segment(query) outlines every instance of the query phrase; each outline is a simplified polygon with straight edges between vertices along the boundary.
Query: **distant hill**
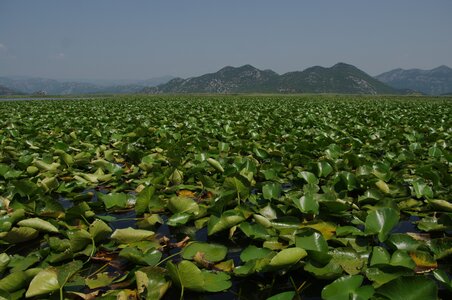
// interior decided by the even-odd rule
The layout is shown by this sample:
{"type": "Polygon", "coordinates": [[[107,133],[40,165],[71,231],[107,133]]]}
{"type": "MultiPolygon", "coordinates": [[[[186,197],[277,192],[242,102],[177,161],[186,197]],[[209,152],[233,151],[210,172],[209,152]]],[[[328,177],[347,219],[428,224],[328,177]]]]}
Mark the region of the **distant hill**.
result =
{"type": "Polygon", "coordinates": [[[278,74],[270,70],[262,71],[250,65],[246,65],[236,68],[227,66],[215,73],[211,73],[196,77],[186,79],[178,78],[173,79],[166,83],[153,88],[143,90],[145,91],[163,93],[220,93],[243,92],[270,92],[274,91],[272,86],[279,78],[278,74]]]}
{"type": "Polygon", "coordinates": [[[23,94],[23,93],[6,87],[1,85],[0,86],[0,95],[19,95],[23,94]]]}
{"type": "Polygon", "coordinates": [[[293,72],[287,73],[281,76],[281,87],[290,91],[298,92],[319,93],[340,93],[363,94],[393,94],[399,92],[375,79],[361,70],[351,65],[343,63],[339,63],[329,68],[317,66],[312,67],[300,72],[293,72]]]}
{"type": "Polygon", "coordinates": [[[119,84],[106,86],[102,84],[97,84],[86,82],[74,82],[60,81],[52,79],[23,77],[21,78],[0,77],[0,85],[1,85],[10,89],[22,91],[26,93],[34,93],[38,91],[46,92],[49,95],[59,95],[82,94],[92,94],[101,93],[106,94],[119,93],[117,94],[126,93],[136,93],[142,90],[144,87],[156,85],[164,83],[173,77],[162,77],[141,81],[137,81],[136,83],[128,84],[119,84]]]}
{"type": "Polygon", "coordinates": [[[394,88],[401,89],[409,89],[432,95],[438,95],[452,93],[452,69],[444,65],[430,70],[411,69],[407,70],[399,68],[376,76],[375,78],[394,88]]]}
{"type": "Polygon", "coordinates": [[[290,72],[280,75],[273,71],[269,70],[260,70],[250,65],[245,65],[237,68],[228,66],[216,72],[186,79],[176,78],[156,87],[142,89],[142,92],[147,93],[340,93],[363,94],[394,94],[400,92],[382,83],[354,66],[343,63],[339,63],[330,68],[319,67],[319,66],[309,68],[303,71],[290,72]]]}

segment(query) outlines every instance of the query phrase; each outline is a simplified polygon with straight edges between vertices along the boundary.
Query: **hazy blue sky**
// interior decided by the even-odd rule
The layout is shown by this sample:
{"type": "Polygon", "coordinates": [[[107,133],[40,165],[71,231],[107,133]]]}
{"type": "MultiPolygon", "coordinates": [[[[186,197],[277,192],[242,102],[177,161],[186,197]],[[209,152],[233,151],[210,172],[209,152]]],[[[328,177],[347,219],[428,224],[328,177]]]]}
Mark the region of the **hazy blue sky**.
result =
{"type": "Polygon", "coordinates": [[[368,0],[295,1],[197,0],[134,1],[92,0],[81,1],[47,0],[32,1],[12,0],[0,0],[0,75],[28,75],[60,79],[64,78],[117,79],[142,79],[165,75],[187,77],[215,71],[226,65],[239,66],[245,64],[251,64],[262,69],[272,69],[279,73],[303,69],[315,65],[330,66],[340,61],[352,64],[373,75],[398,67],[428,69],[444,64],[452,67],[452,0],[368,0]]]}

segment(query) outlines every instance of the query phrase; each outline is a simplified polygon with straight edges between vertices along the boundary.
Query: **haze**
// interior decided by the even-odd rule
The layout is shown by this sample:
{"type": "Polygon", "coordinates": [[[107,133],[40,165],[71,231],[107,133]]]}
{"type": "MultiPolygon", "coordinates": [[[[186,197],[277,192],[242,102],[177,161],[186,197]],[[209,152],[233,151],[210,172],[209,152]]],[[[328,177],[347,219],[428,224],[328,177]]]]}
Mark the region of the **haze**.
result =
{"type": "Polygon", "coordinates": [[[143,79],[167,75],[187,77],[216,71],[226,65],[239,66],[248,63],[261,69],[271,69],[280,73],[302,69],[315,65],[330,66],[338,62],[346,62],[374,75],[396,68],[415,68],[428,69],[443,65],[452,66],[452,1],[446,0],[430,1],[410,0],[390,1],[369,1],[357,0],[335,1],[113,1],[100,0],[94,1],[15,1],[2,0],[0,4],[0,76],[31,76],[63,79],[143,79]]]}

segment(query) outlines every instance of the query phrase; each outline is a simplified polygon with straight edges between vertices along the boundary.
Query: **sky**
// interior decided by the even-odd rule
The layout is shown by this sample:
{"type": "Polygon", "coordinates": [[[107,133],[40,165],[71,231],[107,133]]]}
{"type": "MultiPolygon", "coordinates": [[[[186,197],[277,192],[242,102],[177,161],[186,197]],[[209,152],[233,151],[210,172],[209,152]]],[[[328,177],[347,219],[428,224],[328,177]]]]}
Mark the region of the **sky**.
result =
{"type": "Polygon", "coordinates": [[[291,0],[268,1],[264,0],[179,0],[130,1],[102,0],[42,0],[36,1],[14,0],[0,0],[0,76],[29,76],[59,79],[143,79],[169,75],[186,78],[216,71],[227,65],[234,66],[250,64],[260,69],[271,69],[281,74],[286,72],[300,70],[316,65],[329,67],[338,62],[345,62],[356,66],[373,76],[395,68],[412,68],[429,69],[442,65],[452,66],[452,0],[319,0],[315,1],[291,0]]]}

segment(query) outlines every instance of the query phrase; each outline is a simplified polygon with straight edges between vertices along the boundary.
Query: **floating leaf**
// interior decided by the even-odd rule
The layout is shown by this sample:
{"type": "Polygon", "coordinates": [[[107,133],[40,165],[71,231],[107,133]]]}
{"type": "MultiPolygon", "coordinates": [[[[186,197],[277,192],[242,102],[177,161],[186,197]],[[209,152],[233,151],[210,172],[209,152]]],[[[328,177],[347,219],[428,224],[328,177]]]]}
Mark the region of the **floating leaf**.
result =
{"type": "Polygon", "coordinates": [[[381,243],[386,240],[391,230],[399,221],[399,214],[396,210],[392,208],[384,207],[385,208],[380,208],[369,213],[366,219],[365,226],[365,232],[368,234],[378,234],[378,238],[381,243]]]}
{"type": "Polygon", "coordinates": [[[155,233],[152,231],[139,229],[135,229],[130,227],[123,229],[116,229],[111,236],[111,238],[119,243],[126,244],[140,241],[145,240],[147,240],[154,236],[155,233]]]}
{"type": "Polygon", "coordinates": [[[89,232],[92,237],[95,241],[100,241],[109,237],[112,231],[112,230],[106,223],[99,219],[97,219],[90,225],[89,230],[89,232]]]}
{"type": "Polygon", "coordinates": [[[13,244],[21,243],[32,240],[38,237],[39,233],[36,229],[29,227],[14,227],[7,233],[2,238],[0,235],[0,240],[3,240],[2,239],[7,242],[13,244]]]}
{"type": "Polygon", "coordinates": [[[26,297],[28,298],[32,297],[51,293],[60,289],[60,285],[58,281],[58,273],[56,268],[47,268],[38,273],[32,280],[26,293],[26,297]]]}
{"type": "Polygon", "coordinates": [[[137,284],[137,289],[139,294],[142,294],[146,289],[146,299],[160,299],[163,297],[170,286],[170,282],[165,279],[165,269],[157,268],[143,268],[136,272],[135,273],[137,284]]]}
{"type": "Polygon", "coordinates": [[[333,257],[332,261],[337,264],[340,265],[343,270],[347,273],[351,275],[355,275],[361,272],[365,265],[367,261],[367,257],[361,257],[355,250],[348,248],[336,248],[330,253],[333,257]]]}
{"type": "Polygon", "coordinates": [[[15,272],[3,277],[0,281],[0,290],[5,291],[10,293],[21,289],[25,287],[28,282],[26,273],[22,271],[18,271],[20,272],[15,272]]]}
{"type": "Polygon", "coordinates": [[[266,248],[259,248],[253,245],[250,245],[243,250],[240,255],[240,259],[244,262],[246,262],[255,259],[259,259],[267,257],[272,251],[266,248]]]}
{"type": "Polygon", "coordinates": [[[318,184],[319,182],[319,181],[316,176],[312,173],[307,171],[303,171],[298,174],[298,177],[302,178],[309,184],[318,184]]]}
{"type": "Polygon", "coordinates": [[[399,277],[406,275],[410,275],[411,271],[400,270],[394,271],[390,271],[386,272],[380,269],[374,267],[372,268],[367,268],[365,272],[366,277],[373,282],[373,287],[377,288],[399,277]]]}
{"type": "Polygon", "coordinates": [[[242,180],[238,177],[229,177],[225,179],[224,184],[223,184],[226,190],[232,191],[236,194],[238,199],[243,200],[247,199],[249,195],[250,191],[247,182],[246,184],[246,180],[242,180]]]}
{"type": "Polygon", "coordinates": [[[361,286],[364,279],[362,275],[354,275],[350,276],[344,276],[336,280],[332,283],[324,287],[321,294],[322,298],[326,300],[333,299],[337,300],[360,299],[370,299],[374,293],[374,290],[372,286],[361,286]]]}
{"type": "Polygon", "coordinates": [[[238,224],[246,219],[241,212],[238,212],[234,210],[228,210],[230,211],[225,211],[220,217],[214,216],[216,215],[211,215],[208,223],[208,234],[211,235],[218,232],[223,230],[228,229],[238,224]]]}
{"type": "Polygon", "coordinates": [[[208,292],[220,292],[229,289],[232,285],[230,281],[230,276],[223,272],[213,273],[212,272],[202,271],[204,282],[203,290],[207,291],[208,292]]]}
{"type": "Polygon", "coordinates": [[[192,242],[187,245],[182,251],[182,257],[185,259],[192,259],[198,253],[202,253],[204,257],[207,261],[213,262],[217,262],[222,260],[226,257],[228,250],[225,246],[218,244],[214,244],[199,242],[192,242]]]}
{"type": "Polygon", "coordinates": [[[226,274],[222,272],[216,274],[206,271],[202,271],[194,264],[188,261],[184,260],[177,265],[177,266],[172,263],[167,263],[168,270],[173,280],[177,284],[182,287],[192,290],[196,291],[200,291],[217,292],[228,289],[231,286],[230,277],[226,274]]]}
{"type": "Polygon", "coordinates": [[[373,247],[369,265],[371,266],[380,265],[385,265],[390,263],[390,261],[391,257],[388,251],[384,248],[380,246],[373,247]]]}
{"type": "Polygon", "coordinates": [[[206,160],[209,164],[210,165],[216,170],[221,173],[225,172],[224,171],[224,170],[220,163],[216,160],[212,158],[207,158],[206,160]]]}
{"type": "Polygon", "coordinates": [[[412,237],[406,234],[401,234],[395,233],[397,234],[391,234],[387,240],[386,243],[394,249],[403,250],[416,250],[423,245],[422,244],[421,242],[416,240],[412,237]]]}
{"type": "Polygon", "coordinates": [[[407,300],[430,299],[438,299],[437,291],[437,287],[435,283],[431,280],[425,277],[413,276],[404,276],[391,281],[383,285],[376,290],[377,294],[385,297],[390,300],[397,300],[402,299],[407,300]]]}
{"type": "Polygon", "coordinates": [[[295,243],[297,247],[299,247],[309,251],[309,250],[313,251],[324,252],[324,253],[328,251],[328,245],[326,241],[322,235],[318,232],[314,230],[305,230],[304,232],[298,233],[295,239],[295,243]]]}
{"type": "Polygon", "coordinates": [[[303,249],[298,247],[292,247],[294,248],[290,248],[284,249],[277,253],[271,260],[269,264],[270,266],[277,267],[283,267],[295,264],[296,263],[301,259],[307,256],[307,252],[303,249]]]}
{"type": "Polygon", "coordinates": [[[296,293],[293,291],[289,291],[287,292],[283,292],[275,295],[268,298],[266,299],[269,300],[292,300],[294,297],[296,293]]]}
{"type": "Polygon", "coordinates": [[[0,274],[4,272],[6,269],[11,259],[7,253],[1,253],[0,256],[0,274]]]}
{"type": "Polygon", "coordinates": [[[99,273],[95,275],[91,278],[86,278],[85,281],[86,285],[91,289],[94,289],[107,286],[111,284],[115,279],[115,277],[110,277],[108,273],[104,272],[103,273],[99,273]]]}
{"type": "Polygon", "coordinates": [[[151,186],[149,186],[145,188],[138,194],[135,205],[135,210],[137,215],[141,215],[147,211],[148,211],[150,202],[155,192],[155,187],[151,186]]]}
{"type": "Polygon", "coordinates": [[[321,161],[317,163],[318,175],[320,177],[326,177],[333,172],[333,169],[331,165],[326,161],[321,161]]]}
{"type": "Polygon", "coordinates": [[[390,189],[388,185],[382,180],[380,180],[375,183],[375,184],[379,190],[383,192],[384,193],[388,194],[390,193],[390,189]]]}
{"type": "Polygon", "coordinates": [[[412,182],[412,185],[414,189],[416,197],[418,198],[425,197],[429,199],[433,198],[433,192],[430,186],[428,186],[426,182],[422,179],[418,179],[417,181],[412,182]]]}
{"type": "Polygon", "coordinates": [[[126,247],[120,251],[119,256],[124,258],[130,261],[131,262],[138,264],[150,266],[154,266],[158,264],[162,256],[161,252],[155,249],[148,250],[148,251],[144,253],[140,250],[134,247],[126,247]]]}
{"type": "Polygon", "coordinates": [[[281,193],[281,185],[278,183],[268,183],[264,185],[262,189],[264,199],[270,200],[273,199],[278,199],[281,193]]]}
{"type": "Polygon", "coordinates": [[[197,214],[199,211],[199,207],[195,200],[191,198],[179,196],[175,196],[171,198],[170,199],[168,203],[168,209],[169,209],[174,213],[178,213],[197,214]]]}
{"type": "Polygon", "coordinates": [[[293,199],[295,205],[299,208],[301,212],[306,213],[318,214],[319,212],[319,204],[317,200],[315,198],[314,194],[310,193],[303,195],[301,198],[297,199],[293,199]]]}
{"type": "Polygon", "coordinates": [[[450,291],[452,291],[452,282],[447,273],[443,270],[438,269],[433,271],[433,274],[436,279],[450,291]]]}
{"type": "Polygon", "coordinates": [[[427,242],[428,245],[430,249],[433,253],[435,259],[442,259],[448,256],[452,255],[452,238],[448,237],[445,238],[433,239],[427,242]]]}
{"type": "Polygon", "coordinates": [[[423,273],[431,271],[437,268],[438,266],[437,262],[436,261],[429,253],[422,251],[410,251],[409,254],[411,258],[416,265],[415,270],[416,273],[423,273]]]}
{"type": "Polygon", "coordinates": [[[107,209],[118,208],[126,208],[129,196],[129,195],[122,193],[116,193],[106,194],[98,193],[98,197],[102,200],[104,204],[107,209]]]}

